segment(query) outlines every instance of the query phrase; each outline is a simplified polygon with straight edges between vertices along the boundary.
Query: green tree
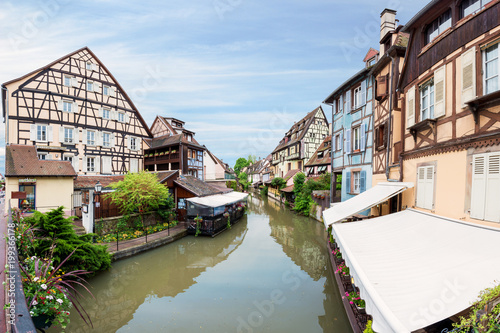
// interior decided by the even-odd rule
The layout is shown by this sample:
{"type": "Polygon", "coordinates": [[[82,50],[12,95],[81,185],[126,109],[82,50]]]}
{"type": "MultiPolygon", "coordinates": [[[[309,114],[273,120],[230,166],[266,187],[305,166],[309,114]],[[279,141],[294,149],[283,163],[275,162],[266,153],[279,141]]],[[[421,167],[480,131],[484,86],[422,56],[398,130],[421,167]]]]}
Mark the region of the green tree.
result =
{"type": "Polygon", "coordinates": [[[246,159],[242,157],[240,158],[238,158],[235,164],[234,169],[235,172],[238,177],[242,169],[250,165],[250,162],[246,159]]]}
{"type": "Polygon", "coordinates": [[[250,165],[251,164],[252,164],[256,162],[257,161],[257,157],[254,155],[249,154],[247,159],[250,165]]]}
{"type": "Polygon", "coordinates": [[[306,179],[306,177],[304,173],[300,172],[294,176],[294,193],[296,197],[302,192],[306,179]]]}
{"type": "Polygon", "coordinates": [[[156,174],[143,171],[138,173],[128,173],[123,180],[109,185],[116,191],[107,194],[103,197],[109,198],[118,206],[122,214],[127,215],[136,212],[141,213],[141,222],[143,226],[143,214],[154,211],[164,207],[173,207],[173,201],[167,187],[159,183],[156,174]]]}
{"type": "Polygon", "coordinates": [[[286,182],[283,178],[279,177],[274,177],[271,183],[271,184],[273,187],[277,187],[279,189],[284,189],[282,188],[286,187],[286,182]]]}
{"type": "MultiPolygon", "coordinates": [[[[311,208],[313,201],[311,196],[313,191],[318,190],[329,190],[331,185],[330,183],[331,179],[331,173],[326,173],[321,176],[318,180],[312,179],[307,180],[300,191],[296,192],[294,187],[295,196],[296,194],[295,205],[295,211],[307,216],[311,208]]],[[[295,184],[295,177],[294,182],[295,184]]]]}
{"type": "Polygon", "coordinates": [[[248,176],[246,172],[241,172],[238,177],[238,180],[240,184],[241,185],[243,190],[247,190],[249,185],[248,176]]]}

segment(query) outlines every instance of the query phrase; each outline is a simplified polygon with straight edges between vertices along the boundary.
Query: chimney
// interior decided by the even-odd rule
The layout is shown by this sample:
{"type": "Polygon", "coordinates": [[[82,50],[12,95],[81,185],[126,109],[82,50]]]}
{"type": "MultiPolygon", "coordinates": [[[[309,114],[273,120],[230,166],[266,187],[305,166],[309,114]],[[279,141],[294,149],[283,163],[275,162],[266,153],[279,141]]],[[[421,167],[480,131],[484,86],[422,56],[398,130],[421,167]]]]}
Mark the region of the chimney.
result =
{"type": "Polygon", "coordinates": [[[389,32],[396,29],[396,11],[391,9],[390,9],[385,8],[381,14],[381,27],[380,40],[382,40],[386,35],[389,32]]]}

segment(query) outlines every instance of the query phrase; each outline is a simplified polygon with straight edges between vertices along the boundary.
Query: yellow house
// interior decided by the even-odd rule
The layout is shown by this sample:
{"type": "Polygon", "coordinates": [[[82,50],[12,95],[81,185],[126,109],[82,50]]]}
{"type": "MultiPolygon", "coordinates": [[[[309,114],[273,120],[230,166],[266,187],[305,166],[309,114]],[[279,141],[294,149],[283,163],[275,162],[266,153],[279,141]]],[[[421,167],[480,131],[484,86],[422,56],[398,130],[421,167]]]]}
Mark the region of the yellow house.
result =
{"type": "Polygon", "coordinates": [[[416,183],[415,189],[403,192],[403,207],[414,207],[444,216],[499,227],[500,218],[500,78],[499,44],[500,40],[499,1],[443,1],[432,1],[401,30],[411,34],[399,85],[404,101],[402,114],[404,127],[402,146],[403,180],[416,183]]]}
{"type": "Polygon", "coordinates": [[[6,167],[5,171],[6,197],[6,202],[10,202],[11,207],[16,207],[28,212],[36,210],[45,212],[60,206],[64,206],[66,215],[71,215],[71,202],[73,191],[73,181],[77,174],[69,161],[59,161],[39,160],[35,146],[19,145],[10,145],[6,147],[6,167]]]}

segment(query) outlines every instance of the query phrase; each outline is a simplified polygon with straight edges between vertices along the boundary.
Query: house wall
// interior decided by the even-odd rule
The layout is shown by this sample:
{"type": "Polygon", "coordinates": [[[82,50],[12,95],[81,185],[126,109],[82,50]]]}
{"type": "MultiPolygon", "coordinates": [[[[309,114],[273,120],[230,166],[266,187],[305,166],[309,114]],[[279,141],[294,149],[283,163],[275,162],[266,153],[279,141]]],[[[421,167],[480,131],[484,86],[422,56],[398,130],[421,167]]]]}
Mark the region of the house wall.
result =
{"type": "Polygon", "coordinates": [[[86,49],[84,49],[31,76],[6,85],[7,95],[6,143],[33,145],[37,145],[39,151],[47,151],[53,159],[62,160],[64,156],[73,158],[73,165],[78,174],[100,174],[104,164],[104,159],[111,158],[111,174],[123,174],[130,170],[132,161],[136,162],[138,171],[143,168],[143,138],[149,137],[147,130],[142,122],[138,112],[111,76],[86,49]],[[38,141],[33,138],[33,125],[48,125],[51,133],[46,141],[38,141]],[[64,143],[64,137],[59,133],[62,127],[74,129],[73,143],[64,143]],[[95,157],[99,159],[94,171],[86,170],[86,157],[95,157]],[[62,111],[60,104],[62,100],[72,102],[73,112],[62,111]],[[87,144],[86,131],[96,131],[95,144],[87,144]],[[102,138],[103,132],[111,135],[109,148],[104,146],[102,138]],[[68,86],[63,85],[65,76],[71,77],[75,80],[74,85],[68,86]],[[103,118],[102,108],[110,109],[110,119],[103,118]],[[131,136],[137,140],[136,149],[131,149],[129,142],[131,136]],[[92,70],[85,69],[86,60],[91,62],[97,67],[92,70]],[[94,82],[94,92],[86,89],[87,82],[94,82]],[[112,92],[109,96],[102,93],[105,85],[112,92]],[[124,114],[124,121],[118,120],[118,113],[124,114]],[[59,149],[58,157],[53,153],[53,149],[59,149]]]}
{"type": "MultiPolygon", "coordinates": [[[[46,212],[59,207],[60,206],[64,206],[64,211],[67,216],[71,215],[73,187],[73,177],[28,177],[31,178],[36,179],[35,186],[35,209],[41,212],[46,212]]],[[[19,191],[19,180],[25,177],[6,177],[6,202],[10,200],[11,206],[13,208],[19,208],[19,199],[11,199],[11,193],[19,191]]]]}

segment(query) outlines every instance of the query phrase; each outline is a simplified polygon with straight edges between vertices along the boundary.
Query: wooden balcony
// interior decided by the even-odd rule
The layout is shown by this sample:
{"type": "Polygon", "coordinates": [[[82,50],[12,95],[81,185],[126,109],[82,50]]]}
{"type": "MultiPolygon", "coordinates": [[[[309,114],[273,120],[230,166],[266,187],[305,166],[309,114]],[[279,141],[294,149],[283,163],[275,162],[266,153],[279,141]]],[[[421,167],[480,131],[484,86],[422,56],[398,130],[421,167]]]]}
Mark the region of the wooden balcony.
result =
{"type": "Polygon", "coordinates": [[[169,154],[168,154],[148,156],[145,155],[145,165],[159,164],[168,163],[176,163],[180,162],[180,154],[178,153],[171,153],[169,154]]]}

